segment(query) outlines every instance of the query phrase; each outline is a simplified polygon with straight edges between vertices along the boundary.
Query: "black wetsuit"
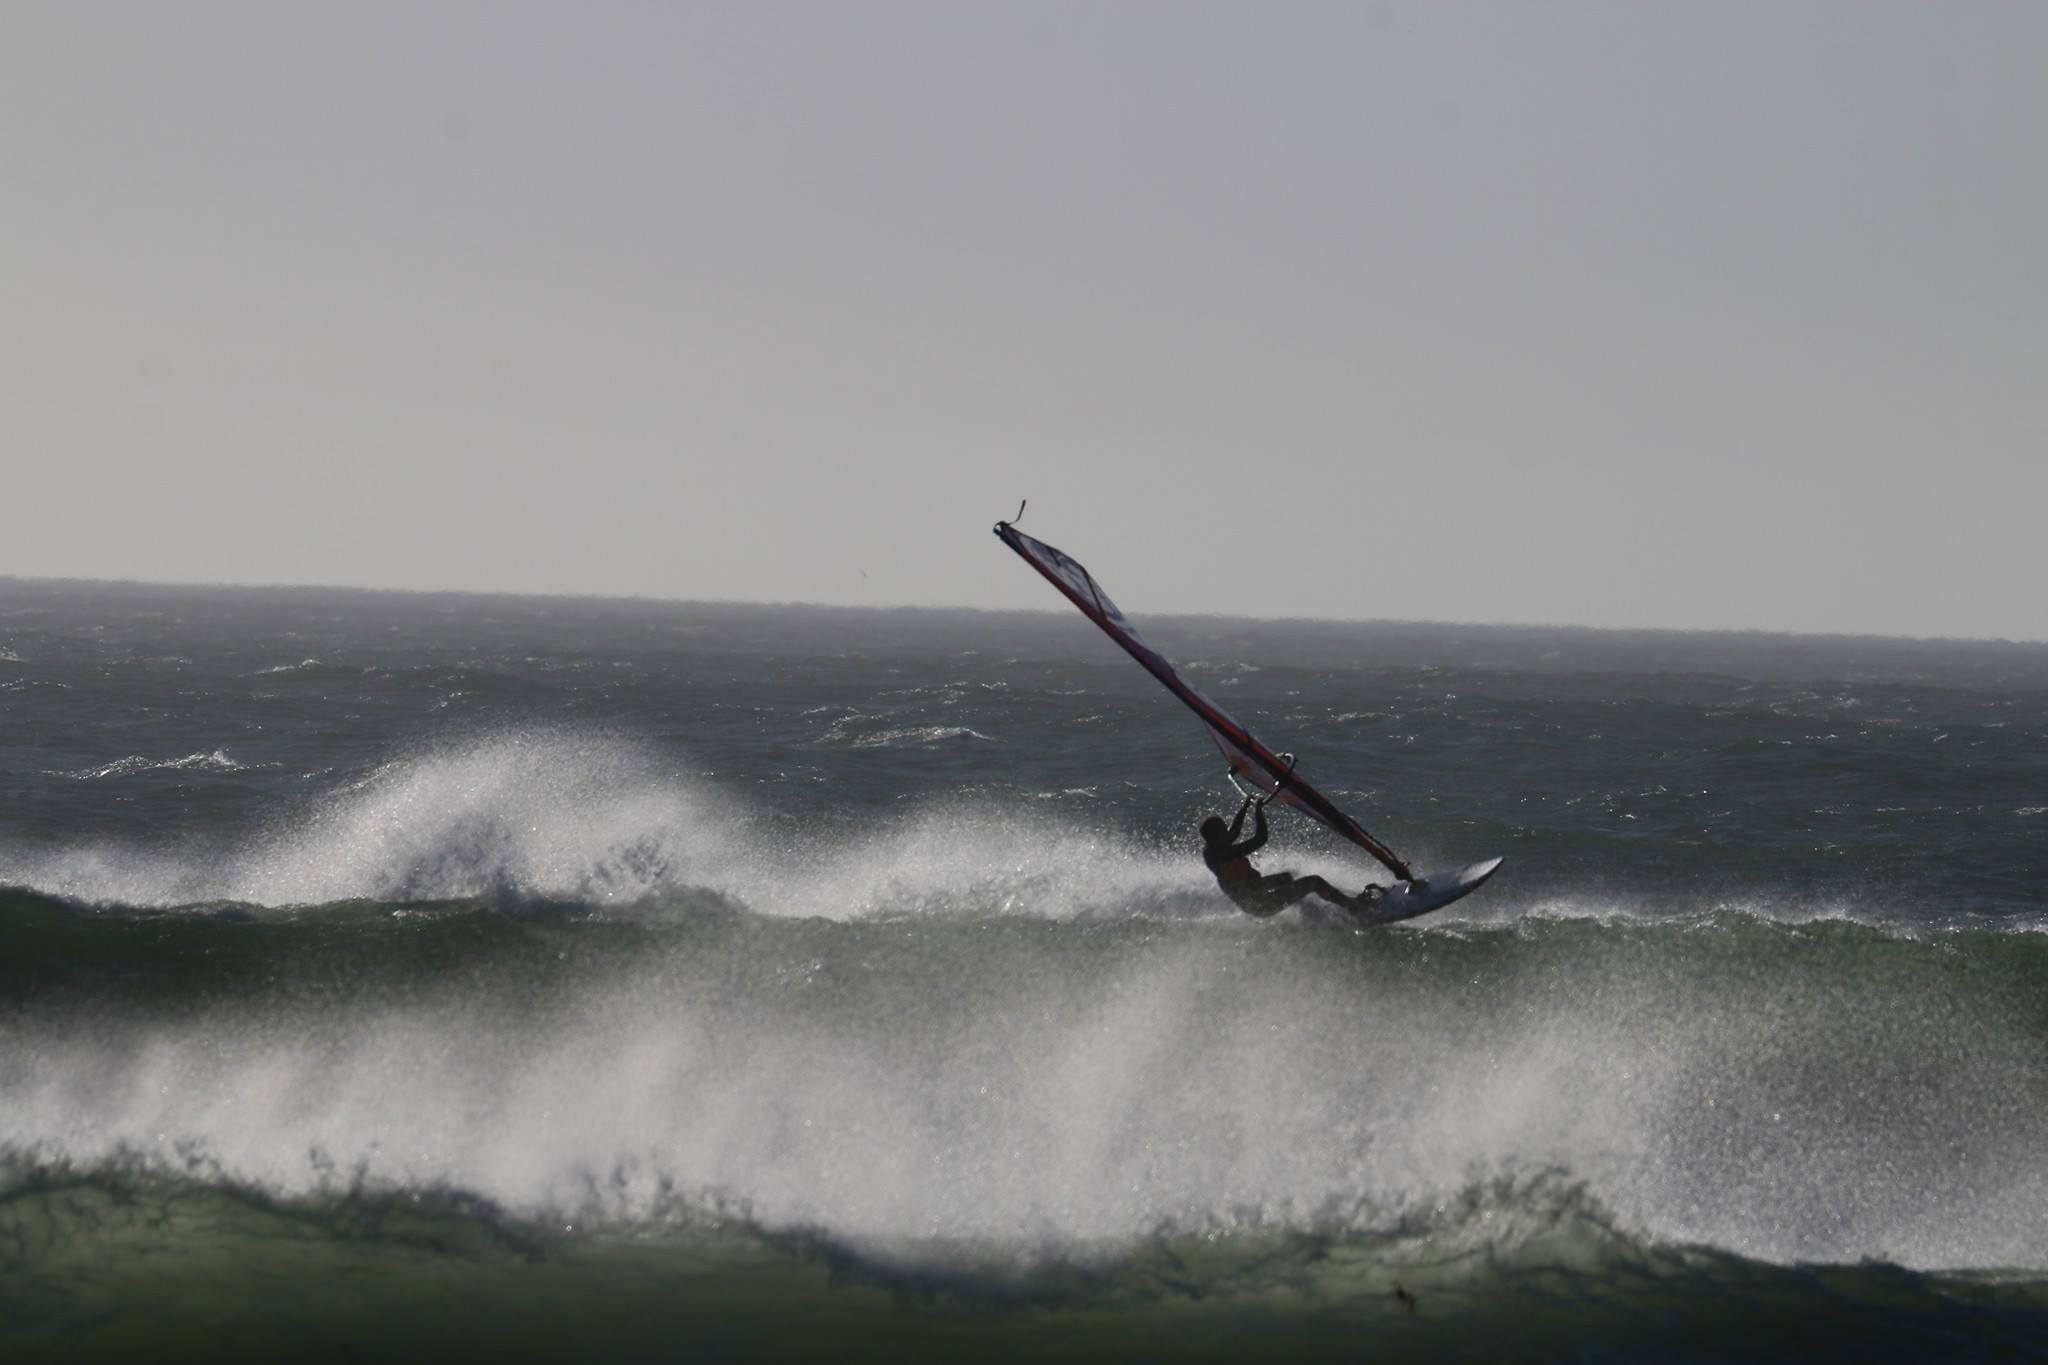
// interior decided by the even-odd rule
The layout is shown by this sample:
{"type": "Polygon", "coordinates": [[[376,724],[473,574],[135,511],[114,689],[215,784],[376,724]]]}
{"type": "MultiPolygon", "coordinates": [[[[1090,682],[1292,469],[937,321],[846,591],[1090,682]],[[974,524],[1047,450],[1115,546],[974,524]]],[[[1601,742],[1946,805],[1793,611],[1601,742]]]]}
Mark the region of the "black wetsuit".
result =
{"type": "Polygon", "coordinates": [[[1285,872],[1259,874],[1249,861],[1249,856],[1265,845],[1269,835],[1261,803],[1248,799],[1239,810],[1226,835],[1219,842],[1204,841],[1203,859],[1225,892],[1239,908],[1257,917],[1269,917],[1313,894],[1350,909],[1355,903],[1318,876],[1297,877],[1285,872]],[[1241,843],[1235,842],[1248,811],[1256,814],[1253,836],[1241,843]]]}

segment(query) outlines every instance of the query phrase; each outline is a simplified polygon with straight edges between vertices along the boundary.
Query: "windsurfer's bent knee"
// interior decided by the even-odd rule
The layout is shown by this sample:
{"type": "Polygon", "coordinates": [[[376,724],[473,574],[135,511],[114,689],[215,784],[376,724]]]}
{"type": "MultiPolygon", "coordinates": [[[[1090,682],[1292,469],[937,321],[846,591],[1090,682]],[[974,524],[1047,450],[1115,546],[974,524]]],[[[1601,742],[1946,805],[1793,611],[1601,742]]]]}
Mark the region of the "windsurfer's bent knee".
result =
{"type": "Polygon", "coordinates": [[[1268,831],[1263,811],[1265,802],[1247,796],[1229,825],[1218,815],[1208,816],[1199,827],[1204,842],[1203,858],[1221,888],[1240,909],[1256,917],[1270,917],[1314,894],[1349,910],[1358,904],[1318,875],[1297,877],[1287,873],[1260,874],[1250,862],[1250,855],[1267,843],[1268,831]],[[1253,814],[1255,822],[1251,838],[1237,842],[1247,813],[1253,814]]]}

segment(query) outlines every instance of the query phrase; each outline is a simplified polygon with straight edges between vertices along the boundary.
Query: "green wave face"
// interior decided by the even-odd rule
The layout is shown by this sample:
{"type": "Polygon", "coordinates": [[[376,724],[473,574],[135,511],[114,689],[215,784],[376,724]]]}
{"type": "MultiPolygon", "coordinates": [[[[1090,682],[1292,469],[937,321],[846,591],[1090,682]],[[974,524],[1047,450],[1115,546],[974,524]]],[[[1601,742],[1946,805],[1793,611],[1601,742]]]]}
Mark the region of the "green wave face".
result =
{"type": "Polygon", "coordinates": [[[1306,1359],[1354,1359],[1361,1339],[1391,1359],[1640,1355],[1679,1360],[1769,1359],[1817,1345],[1823,1358],[1912,1360],[1980,1353],[2022,1359],[2038,1349],[2048,1316],[2048,1282],[2014,1275],[1922,1274],[1873,1263],[1844,1267],[1777,1266],[1703,1248],[1648,1245],[1622,1232],[1582,1188],[1555,1174],[1472,1185],[1436,1208],[1389,1216],[1354,1207],[1287,1224],[1249,1218],[1161,1228],[1121,1246],[1020,1249],[965,1242],[875,1253],[808,1229],[764,1230],[739,1211],[672,1202],[653,1223],[575,1227],[521,1220],[482,1200],[441,1192],[346,1191],[284,1200],[199,1175],[168,1176],[135,1164],[82,1172],[13,1164],[0,1200],[0,1334],[13,1358],[94,1360],[205,1353],[216,1359],[261,1359],[314,1347],[337,1358],[483,1349],[505,1359],[957,1358],[962,1349],[1020,1358],[1218,1359],[1279,1348],[1306,1359]]]}

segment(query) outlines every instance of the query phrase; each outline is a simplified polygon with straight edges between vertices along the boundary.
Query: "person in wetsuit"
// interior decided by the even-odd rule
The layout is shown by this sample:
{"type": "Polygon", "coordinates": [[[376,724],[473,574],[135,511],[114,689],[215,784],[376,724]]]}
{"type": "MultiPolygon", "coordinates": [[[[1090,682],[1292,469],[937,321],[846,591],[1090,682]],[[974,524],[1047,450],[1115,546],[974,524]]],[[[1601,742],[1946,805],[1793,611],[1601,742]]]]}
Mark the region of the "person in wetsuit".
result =
{"type": "Polygon", "coordinates": [[[1218,815],[1208,816],[1199,827],[1204,842],[1203,859],[1223,890],[1240,909],[1257,917],[1270,917],[1314,894],[1349,911],[1360,908],[1361,901],[1344,894],[1318,875],[1296,876],[1286,872],[1259,874],[1248,857],[1266,844],[1268,837],[1263,800],[1247,796],[1229,825],[1218,815]],[[1248,811],[1255,815],[1254,834],[1242,843],[1236,842],[1248,811]]]}

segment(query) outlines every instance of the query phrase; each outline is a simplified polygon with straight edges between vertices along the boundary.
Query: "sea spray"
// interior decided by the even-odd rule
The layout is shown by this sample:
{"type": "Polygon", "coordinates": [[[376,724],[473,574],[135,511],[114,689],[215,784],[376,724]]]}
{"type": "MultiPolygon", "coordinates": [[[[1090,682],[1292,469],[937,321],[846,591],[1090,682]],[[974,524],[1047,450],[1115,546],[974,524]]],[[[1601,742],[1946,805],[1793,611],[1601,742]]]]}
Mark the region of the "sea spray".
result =
{"type": "Polygon", "coordinates": [[[87,1164],[157,1151],[200,1152],[237,1180],[300,1195],[321,1188],[312,1153],[377,1185],[461,1188],[538,1219],[574,1215],[594,1182],[614,1191],[619,1220],[657,1187],[744,1201],[770,1226],[819,1226],[879,1244],[930,1238],[1048,1243],[1131,1239],[1160,1224],[1231,1210],[1313,1210],[1337,1198],[1399,1208],[1499,1174],[1567,1171],[1640,1235],[1783,1260],[1890,1259],[1923,1266],[2027,1265],[2048,1258],[2048,1204],[2031,1153],[2048,1108],[2048,1025],[2032,983],[2048,968],[2048,938],[1977,933],[1918,940],[1855,924],[1780,925],[1739,916],[1664,926],[1563,920],[1372,935],[1213,917],[1080,925],[995,911],[843,922],[782,919],[687,895],[602,912],[455,904],[174,917],[76,909],[12,893],[9,925],[29,947],[4,980],[23,1007],[5,1027],[7,1107],[0,1144],[87,1164]]]}

